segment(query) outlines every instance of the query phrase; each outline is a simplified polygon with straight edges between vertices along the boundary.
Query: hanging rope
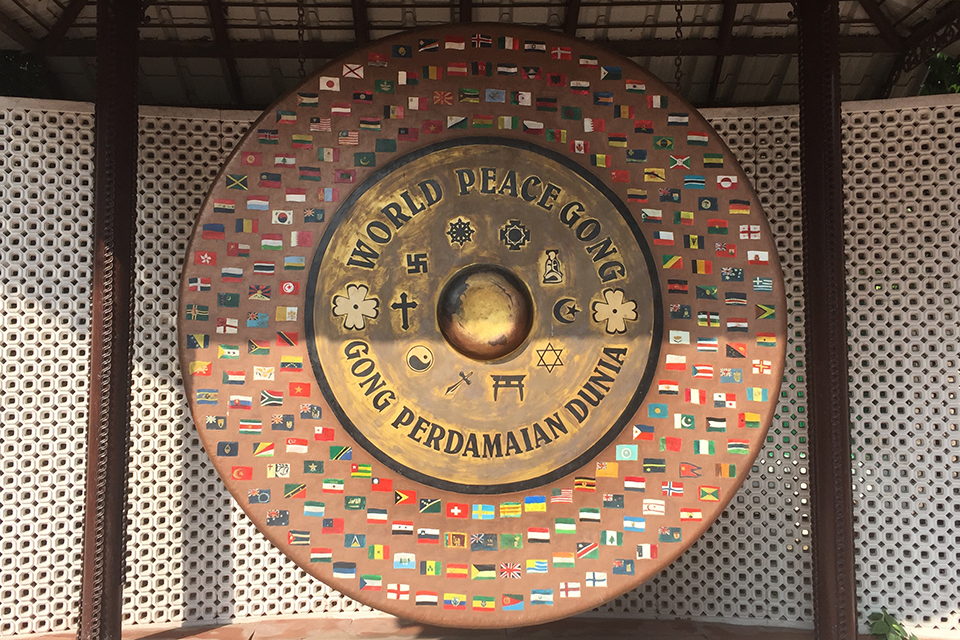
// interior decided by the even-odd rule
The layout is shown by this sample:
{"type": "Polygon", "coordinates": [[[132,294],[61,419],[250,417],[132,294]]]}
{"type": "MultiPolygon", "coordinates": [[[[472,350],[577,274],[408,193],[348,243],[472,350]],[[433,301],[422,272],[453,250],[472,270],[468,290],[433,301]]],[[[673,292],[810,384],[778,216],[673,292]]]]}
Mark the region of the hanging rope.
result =
{"type": "Polygon", "coordinates": [[[297,0],[297,25],[299,64],[298,74],[302,78],[306,76],[305,63],[306,59],[304,51],[305,31],[305,12],[303,0],[297,0]]]}
{"type": "Polygon", "coordinates": [[[683,27],[682,2],[678,0],[675,5],[676,13],[676,27],[675,36],[677,43],[677,55],[675,59],[675,88],[678,95],[681,91],[682,69],[683,36],[682,27],[683,27]]]}

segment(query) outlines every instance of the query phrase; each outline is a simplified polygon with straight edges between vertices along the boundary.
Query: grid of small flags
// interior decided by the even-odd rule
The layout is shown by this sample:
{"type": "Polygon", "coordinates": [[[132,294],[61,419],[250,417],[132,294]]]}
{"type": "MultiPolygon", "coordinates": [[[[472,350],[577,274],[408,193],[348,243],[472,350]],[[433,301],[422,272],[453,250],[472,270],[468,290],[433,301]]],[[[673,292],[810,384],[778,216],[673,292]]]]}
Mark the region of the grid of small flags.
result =
{"type": "Polygon", "coordinates": [[[542,41],[493,32],[401,38],[375,45],[309,81],[259,123],[241,151],[235,154],[201,219],[189,264],[184,305],[188,385],[199,427],[238,495],[263,513],[264,526],[282,531],[291,554],[317,566],[319,575],[350,582],[387,600],[451,611],[517,611],[581,597],[583,591],[611,586],[618,577],[637,575],[639,564],[657,559],[660,546],[690,542],[689,531],[715,515],[743,475],[769,402],[776,401],[780,308],[768,265],[775,263],[754,197],[711,128],[646,73],[623,61],[577,51],[579,43],[544,33],[542,41]],[[328,416],[304,358],[302,327],[307,267],[330,215],[356,184],[392,158],[423,143],[477,131],[494,130],[569,153],[605,181],[629,208],[654,254],[664,300],[665,330],[659,372],[634,423],[627,425],[613,448],[565,481],[509,499],[471,501],[415,486],[370,460],[328,416]],[[553,587],[524,588],[526,576],[552,575],[553,587]],[[525,549],[529,559],[515,563],[514,549],[525,549]],[[230,464],[242,452],[253,464],[230,464]],[[457,77],[456,92],[440,81],[457,77]]]}

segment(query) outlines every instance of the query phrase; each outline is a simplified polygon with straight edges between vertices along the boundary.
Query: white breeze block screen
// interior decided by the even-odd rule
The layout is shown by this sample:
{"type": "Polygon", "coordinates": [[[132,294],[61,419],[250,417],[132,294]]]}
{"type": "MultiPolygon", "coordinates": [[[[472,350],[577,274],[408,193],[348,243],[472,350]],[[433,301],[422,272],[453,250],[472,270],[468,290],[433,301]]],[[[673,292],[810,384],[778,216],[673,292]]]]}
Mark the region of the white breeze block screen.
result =
{"type": "MultiPolygon", "coordinates": [[[[957,577],[958,515],[955,334],[958,234],[954,129],[960,128],[958,100],[941,98],[851,105],[845,113],[850,341],[857,510],[859,599],[863,616],[883,605],[921,627],[960,631],[960,581],[957,577]]],[[[0,636],[74,629],[80,586],[89,317],[93,115],[90,105],[0,99],[0,258],[4,306],[2,520],[0,555],[0,636]]],[[[183,256],[201,202],[222,163],[257,113],[144,108],[141,116],[137,326],[134,375],[128,583],[125,593],[126,624],[206,622],[303,613],[373,612],[308,577],[260,536],[227,494],[202,449],[186,407],[176,354],[176,299],[183,256]]],[[[795,108],[705,111],[754,182],[776,236],[788,289],[788,360],[779,408],[763,452],[725,514],[691,550],[655,579],[595,611],[592,615],[711,619],[810,627],[813,621],[811,571],[800,222],[799,123],[795,108]]]]}

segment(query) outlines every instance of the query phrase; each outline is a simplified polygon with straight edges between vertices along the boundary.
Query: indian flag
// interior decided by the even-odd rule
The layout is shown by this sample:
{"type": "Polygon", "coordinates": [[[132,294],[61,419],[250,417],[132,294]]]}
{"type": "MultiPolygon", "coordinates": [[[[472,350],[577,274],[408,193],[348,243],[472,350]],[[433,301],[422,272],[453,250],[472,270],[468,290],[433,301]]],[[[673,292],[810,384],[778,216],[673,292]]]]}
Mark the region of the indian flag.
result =
{"type": "Polygon", "coordinates": [[[553,566],[556,568],[575,568],[575,554],[572,552],[558,552],[553,554],[553,566]]]}

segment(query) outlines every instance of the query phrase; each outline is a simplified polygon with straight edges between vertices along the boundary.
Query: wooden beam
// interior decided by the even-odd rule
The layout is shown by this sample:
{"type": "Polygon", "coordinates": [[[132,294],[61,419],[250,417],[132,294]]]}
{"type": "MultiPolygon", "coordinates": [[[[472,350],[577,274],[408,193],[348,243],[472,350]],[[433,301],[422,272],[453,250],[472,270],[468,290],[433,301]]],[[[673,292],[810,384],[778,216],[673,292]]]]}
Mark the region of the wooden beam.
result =
{"type": "Polygon", "coordinates": [[[707,105],[712,104],[716,102],[724,59],[724,52],[729,46],[733,31],[734,21],[738,0],[725,0],[723,7],[721,18],[721,23],[719,33],[719,45],[721,53],[715,57],[708,90],[707,105]]]}
{"type": "Polygon", "coordinates": [[[807,389],[813,567],[813,606],[815,633],[817,640],[848,640],[857,636],[856,576],[854,545],[850,415],[848,391],[845,275],[840,49],[839,0],[803,0],[796,5],[800,43],[799,64],[800,153],[806,377],[807,389]]]}
{"type": "Polygon", "coordinates": [[[883,12],[876,0],[859,0],[860,4],[884,38],[893,46],[898,48],[902,47],[902,39],[895,29],[892,23],[889,19],[883,12]]]}
{"type": "Polygon", "coordinates": [[[89,0],[70,0],[55,24],[41,40],[40,45],[41,50],[56,46],[62,39],[69,28],[73,25],[82,9],[87,5],[89,0]]]}
{"type": "Polygon", "coordinates": [[[909,50],[914,48],[919,45],[927,38],[934,35],[941,29],[960,16],[960,0],[953,0],[950,4],[940,11],[937,15],[915,28],[903,41],[903,50],[909,50]]]}
{"type": "Polygon", "coordinates": [[[219,51],[221,63],[227,73],[228,83],[228,88],[231,98],[237,105],[244,102],[242,86],[236,62],[231,53],[231,45],[227,28],[225,10],[221,0],[207,0],[207,7],[209,12],[216,45],[219,51]]]}
{"type": "Polygon", "coordinates": [[[38,44],[37,40],[16,21],[0,9],[0,32],[4,33],[18,43],[26,52],[32,52],[36,50],[38,44]]]}
{"type": "Polygon", "coordinates": [[[352,0],[352,10],[354,23],[355,37],[355,41],[357,45],[365,44],[370,41],[370,26],[367,8],[366,0],[352,0]]]}
{"type": "Polygon", "coordinates": [[[564,33],[571,36],[575,36],[578,27],[581,4],[581,0],[567,0],[564,21],[564,33]]]}
{"type": "Polygon", "coordinates": [[[903,40],[903,47],[888,75],[881,92],[881,97],[890,97],[897,82],[903,72],[912,70],[960,38],[960,0],[955,0],[933,18],[920,25],[903,40]]]}
{"type": "MultiPolygon", "coordinates": [[[[691,56],[796,54],[798,45],[798,37],[732,37],[726,47],[722,49],[718,39],[693,38],[684,41],[684,55],[691,56]]],[[[205,40],[172,41],[168,40],[141,40],[138,44],[138,56],[146,57],[218,58],[222,54],[215,43],[205,40]]],[[[661,40],[602,40],[593,42],[628,57],[676,57],[676,41],[672,39],[661,40]]],[[[299,58],[300,52],[297,41],[245,41],[231,43],[231,52],[234,58],[299,58]]],[[[841,36],[839,45],[841,53],[897,53],[881,36],[841,36]]],[[[357,45],[353,42],[308,41],[303,44],[304,55],[316,59],[331,59],[349,52],[357,45]]],[[[47,55],[55,57],[92,57],[95,53],[96,40],[92,39],[65,40],[47,55]]]]}
{"type": "Polygon", "coordinates": [[[78,640],[120,640],[127,545],[128,463],[130,455],[130,419],[136,260],[138,118],[137,87],[138,64],[136,45],[141,14],[139,4],[130,0],[97,0],[97,64],[94,142],[94,203],[92,237],[92,291],[90,333],[89,396],[82,577],[78,640]]]}
{"type": "Polygon", "coordinates": [[[473,21],[473,17],[472,12],[473,8],[473,4],[472,0],[459,0],[459,22],[464,23],[468,23],[473,21]]]}

